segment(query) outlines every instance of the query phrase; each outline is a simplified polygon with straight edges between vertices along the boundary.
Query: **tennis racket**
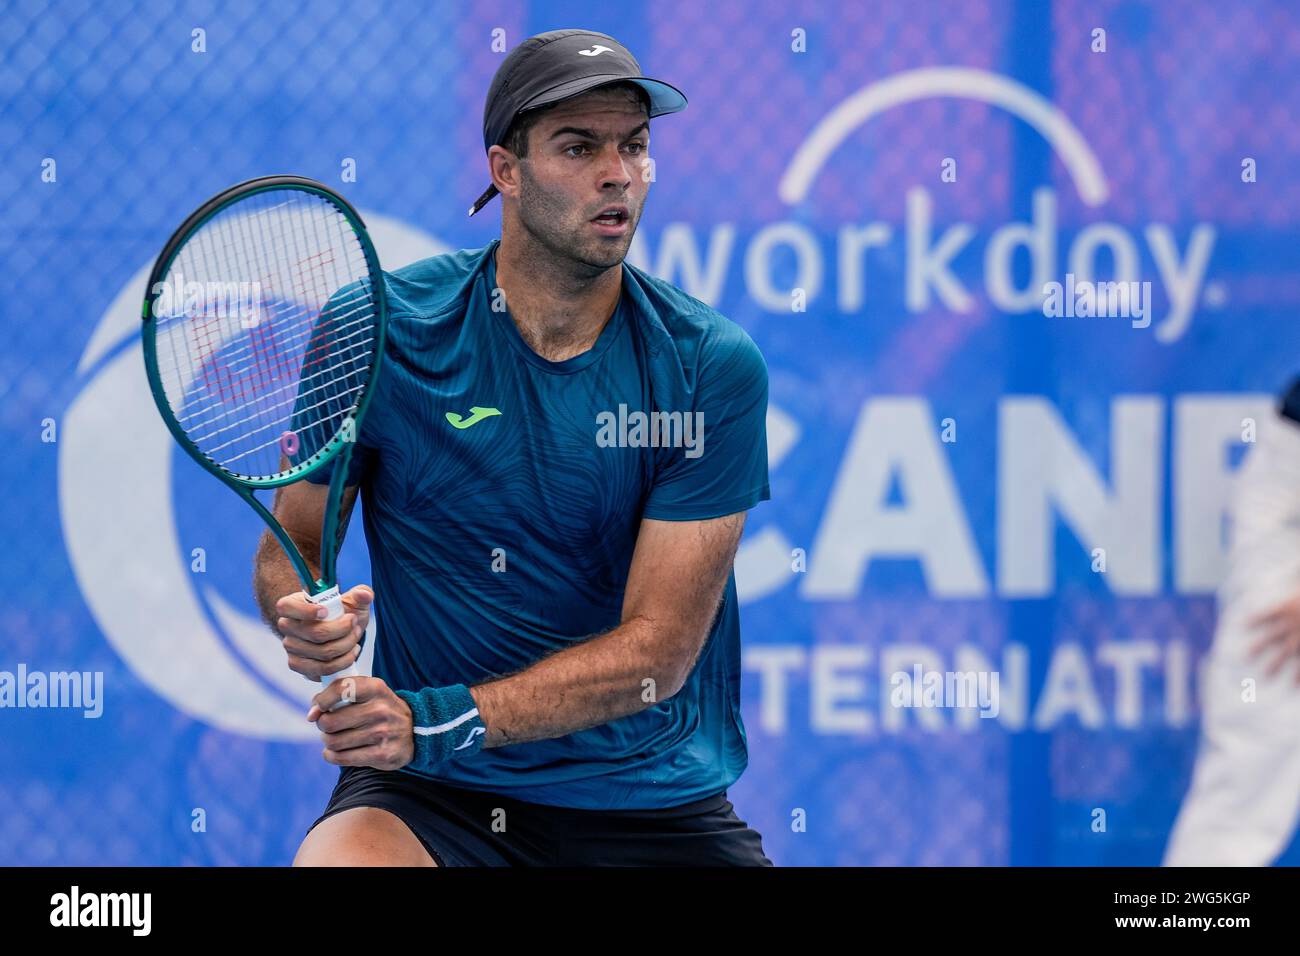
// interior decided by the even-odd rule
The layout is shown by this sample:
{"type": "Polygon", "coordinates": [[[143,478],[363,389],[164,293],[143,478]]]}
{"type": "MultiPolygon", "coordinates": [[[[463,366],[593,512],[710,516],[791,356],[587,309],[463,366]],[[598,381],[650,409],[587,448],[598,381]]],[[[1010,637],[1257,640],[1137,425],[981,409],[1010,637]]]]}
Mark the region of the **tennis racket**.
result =
{"type": "MultiPolygon", "coordinates": [[[[344,614],[335,569],[341,536],[340,504],[357,433],[379,370],[388,315],[379,261],[359,214],[342,198],[315,180],[283,175],[255,179],[229,188],[199,207],[170,237],[152,269],[143,306],[143,349],[148,379],[156,405],[173,436],[192,458],[241,496],[265,522],[288,555],[310,600],[327,608],[328,621],[344,614]],[[300,481],[333,462],[321,538],[320,577],[316,576],[288,534],[253,492],[300,481]]],[[[322,684],[357,673],[354,666],[323,678],[322,684]]]]}

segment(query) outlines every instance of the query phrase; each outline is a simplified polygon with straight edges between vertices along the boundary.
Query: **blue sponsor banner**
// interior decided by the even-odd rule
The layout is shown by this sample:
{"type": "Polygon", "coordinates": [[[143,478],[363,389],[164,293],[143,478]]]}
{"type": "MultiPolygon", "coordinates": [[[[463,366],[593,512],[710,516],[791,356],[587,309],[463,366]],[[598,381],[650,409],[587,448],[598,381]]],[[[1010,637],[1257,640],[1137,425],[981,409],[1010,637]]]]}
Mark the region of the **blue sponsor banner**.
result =
{"type": "MultiPolygon", "coordinates": [[[[335,777],[304,714],[310,692],[259,620],[249,589],[258,518],[175,448],[151,404],[139,351],[139,307],[152,258],[183,215],[227,184],[288,171],[328,182],[362,210],[386,267],[489,241],[500,227],[494,207],[471,220],[464,213],[486,184],[481,127],[483,96],[505,49],[540,31],[578,25],[619,36],[649,73],[683,89],[690,108],[652,123],[655,182],[630,258],[743,324],[769,362],[771,500],[752,511],[738,561],[750,767],[730,795],[779,865],[1157,864],[1191,776],[1200,711],[1196,673],[1215,630],[1214,590],[1224,574],[1231,477],[1298,360],[1300,128],[1295,120],[1300,18],[1288,3],[808,3],[320,3],[10,4],[0,34],[0,288],[7,348],[0,351],[5,603],[0,658],[0,864],[286,864],[323,806],[335,777]]],[[[369,580],[358,521],[339,565],[344,585],[369,580]]]]}

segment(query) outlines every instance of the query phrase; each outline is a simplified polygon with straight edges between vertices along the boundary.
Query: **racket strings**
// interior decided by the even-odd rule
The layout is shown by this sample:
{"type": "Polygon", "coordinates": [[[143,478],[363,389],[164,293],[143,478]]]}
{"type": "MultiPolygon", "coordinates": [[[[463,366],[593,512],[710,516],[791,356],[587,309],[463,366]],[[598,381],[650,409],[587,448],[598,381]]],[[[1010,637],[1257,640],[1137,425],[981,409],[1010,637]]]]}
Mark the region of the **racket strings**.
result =
{"type": "MultiPolygon", "coordinates": [[[[297,393],[278,403],[264,404],[259,396],[258,400],[237,407],[243,409],[254,408],[254,413],[201,435],[191,435],[191,440],[200,446],[219,435],[240,429],[240,425],[260,420],[267,409],[297,405],[300,414],[336,401],[338,376],[353,376],[355,372],[350,363],[339,363],[294,383],[290,383],[270,393],[293,390],[297,393]],[[330,397],[307,405],[302,404],[303,400],[323,391],[331,392],[330,397]],[[327,375],[332,376],[323,383],[310,388],[301,388],[312,379],[319,379],[327,375]],[[340,373],[336,371],[341,368],[345,370],[340,373]]],[[[274,423],[266,423],[255,429],[239,430],[239,436],[243,437],[273,427],[274,423]]],[[[207,449],[213,453],[239,440],[235,438],[223,445],[207,449]]],[[[202,422],[206,426],[212,422],[202,422]]]]}
{"type": "MultiPolygon", "coordinates": [[[[264,344],[256,339],[250,339],[249,343],[227,349],[223,354],[227,365],[232,372],[246,372],[252,364],[263,361],[265,350],[264,344]]],[[[361,305],[347,313],[342,313],[327,320],[340,322],[344,319],[360,316],[353,321],[335,328],[335,332],[360,325],[370,326],[371,322],[369,315],[371,304],[371,295],[368,288],[363,292],[359,292],[353,300],[362,300],[361,305]]],[[[306,339],[310,333],[308,329],[302,329],[290,335],[282,344],[287,345],[297,345],[306,339]]],[[[281,318],[289,308],[265,309],[267,316],[273,320],[281,318]]],[[[259,322],[257,329],[271,329],[270,325],[263,325],[259,322]]]]}
{"type": "Polygon", "coordinates": [[[172,306],[154,317],[158,371],[174,417],[194,445],[213,462],[240,477],[271,477],[324,451],[348,425],[373,371],[378,312],[367,259],[347,217],[323,196],[297,189],[285,188],[249,195],[226,207],[187,238],[163,277],[171,292],[172,306]]]}
{"type": "MultiPolygon", "coordinates": [[[[223,409],[213,418],[200,421],[199,416],[202,412],[211,411],[211,407],[205,406],[176,418],[188,427],[210,424],[221,418],[243,410],[254,403],[250,403],[243,405],[223,409]]],[[[366,342],[355,344],[364,345],[373,340],[373,326],[366,320],[358,320],[345,327],[356,329],[347,335],[339,335],[336,340],[341,343],[362,335],[371,336],[366,342]]],[[[285,377],[290,377],[305,384],[311,379],[320,377],[324,370],[298,378],[300,371],[285,369],[285,377]]],[[[295,387],[292,381],[284,385],[263,393],[268,396],[295,387]]],[[[226,370],[237,377],[242,371],[241,367],[233,366],[226,370]]],[[[211,383],[205,379],[197,384],[201,387],[210,389],[211,383]]],[[[317,357],[324,358],[326,353],[320,350],[314,350],[317,357]]],[[[299,342],[288,342],[283,344],[296,346],[299,342]]],[[[336,331],[343,331],[343,326],[336,331]]]]}

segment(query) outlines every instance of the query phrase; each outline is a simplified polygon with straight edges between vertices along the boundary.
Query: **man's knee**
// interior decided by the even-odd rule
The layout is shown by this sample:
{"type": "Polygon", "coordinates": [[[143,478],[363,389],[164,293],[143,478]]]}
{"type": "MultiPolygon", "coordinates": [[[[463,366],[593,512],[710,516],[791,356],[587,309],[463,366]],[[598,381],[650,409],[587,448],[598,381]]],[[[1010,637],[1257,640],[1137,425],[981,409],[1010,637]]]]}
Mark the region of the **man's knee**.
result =
{"type": "Polygon", "coordinates": [[[300,847],[294,861],[294,866],[437,866],[415,834],[395,815],[385,810],[371,807],[356,807],[333,815],[322,821],[309,832],[300,847]]]}

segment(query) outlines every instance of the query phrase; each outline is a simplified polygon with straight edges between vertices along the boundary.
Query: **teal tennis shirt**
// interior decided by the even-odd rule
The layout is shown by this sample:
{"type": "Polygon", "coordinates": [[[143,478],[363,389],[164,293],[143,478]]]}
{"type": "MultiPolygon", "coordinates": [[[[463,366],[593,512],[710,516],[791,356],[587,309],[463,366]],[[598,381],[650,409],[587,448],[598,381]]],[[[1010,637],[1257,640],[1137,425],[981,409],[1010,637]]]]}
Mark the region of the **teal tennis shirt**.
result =
{"type": "MultiPolygon", "coordinates": [[[[739,326],[671,285],[624,263],[620,304],[590,351],[561,362],[548,361],[526,345],[495,286],[495,242],[482,249],[432,257],[385,275],[390,307],[388,344],[370,407],[359,431],[348,484],[358,484],[378,606],[374,674],[396,690],[476,683],[510,673],[619,625],[628,572],[642,518],[675,521],[708,519],[743,511],[769,497],[766,443],[767,369],[758,348],[739,326]]],[[[563,737],[485,750],[424,775],[452,785],[550,805],[596,809],[648,809],[680,805],[720,792],[740,777],[748,759],[740,706],[740,638],[735,576],[729,574],[722,606],[694,670],[679,693],[633,715],[563,737]]]]}

